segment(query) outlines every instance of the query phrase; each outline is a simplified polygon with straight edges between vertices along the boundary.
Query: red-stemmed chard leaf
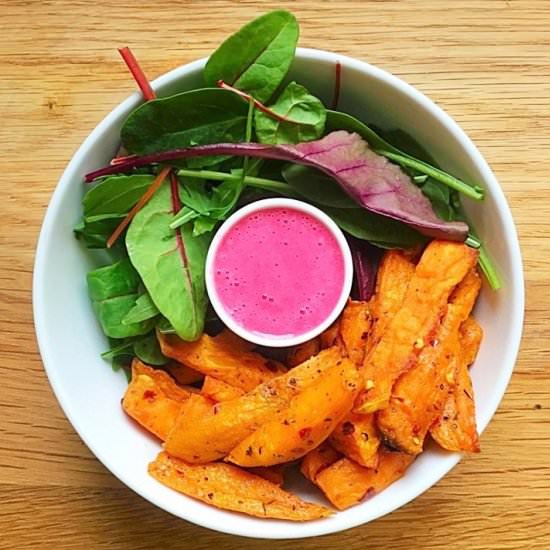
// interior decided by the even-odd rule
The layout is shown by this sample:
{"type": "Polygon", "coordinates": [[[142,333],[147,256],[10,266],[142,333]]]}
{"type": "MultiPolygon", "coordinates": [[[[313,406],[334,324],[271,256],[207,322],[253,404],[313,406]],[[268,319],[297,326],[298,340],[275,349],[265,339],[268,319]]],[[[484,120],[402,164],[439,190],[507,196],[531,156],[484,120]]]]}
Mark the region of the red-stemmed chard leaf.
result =
{"type": "Polygon", "coordinates": [[[129,47],[123,47],[118,50],[120,54],[134,78],[146,101],[148,101],[156,98],[156,95],[143,71],[129,47]]]}
{"type": "Polygon", "coordinates": [[[319,140],[293,145],[266,145],[254,143],[222,143],[168,151],[137,157],[113,166],[106,166],[87,175],[86,182],[105,175],[122,172],[152,163],[168,163],[173,160],[211,155],[245,156],[276,159],[314,167],[324,172],[331,177],[360,205],[370,211],[405,223],[429,237],[463,241],[467,236],[468,226],[464,222],[456,221],[449,222],[442,220],[435,214],[429,200],[401,169],[370,149],[367,143],[357,134],[344,131],[334,131],[319,140]]]}

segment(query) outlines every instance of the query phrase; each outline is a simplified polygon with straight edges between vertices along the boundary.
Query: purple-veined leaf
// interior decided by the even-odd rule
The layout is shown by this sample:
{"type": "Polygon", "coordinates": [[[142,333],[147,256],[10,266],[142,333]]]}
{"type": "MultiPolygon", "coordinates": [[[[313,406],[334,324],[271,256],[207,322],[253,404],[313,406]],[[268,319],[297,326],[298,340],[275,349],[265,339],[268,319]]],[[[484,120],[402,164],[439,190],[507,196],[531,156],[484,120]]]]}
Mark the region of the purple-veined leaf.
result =
{"type": "Polygon", "coordinates": [[[136,167],[154,163],[168,163],[177,159],[214,155],[246,156],[276,159],[314,167],[324,172],[331,177],[361,206],[370,211],[405,223],[430,237],[462,241],[467,237],[468,227],[463,221],[443,221],[435,213],[429,200],[401,169],[370,149],[367,143],[358,134],[335,130],[319,140],[293,145],[266,145],[254,143],[224,143],[200,146],[129,158],[126,162],[96,170],[86,176],[86,181],[91,181],[97,177],[126,171],[136,167]]]}

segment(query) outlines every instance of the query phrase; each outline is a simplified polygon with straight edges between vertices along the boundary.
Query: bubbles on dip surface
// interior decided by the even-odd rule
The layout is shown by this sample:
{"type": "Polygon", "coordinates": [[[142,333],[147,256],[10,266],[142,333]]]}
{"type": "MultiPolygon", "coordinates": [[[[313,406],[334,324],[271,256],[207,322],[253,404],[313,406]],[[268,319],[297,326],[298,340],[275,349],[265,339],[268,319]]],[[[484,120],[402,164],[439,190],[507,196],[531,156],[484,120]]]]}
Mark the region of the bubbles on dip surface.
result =
{"type": "Polygon", "coordinates": [[[218,248],[213,263],[215,288],[222,306],[238,325],[251,332],[268,336],[288,337],[303,334],[319,326],[331,313],[337,304],[342,291],[345,271],[343,255],[336,238],[320,221],[308,214],[291,208],[274,207],[252,213],[238,221],[225,235],[218,248]]]}

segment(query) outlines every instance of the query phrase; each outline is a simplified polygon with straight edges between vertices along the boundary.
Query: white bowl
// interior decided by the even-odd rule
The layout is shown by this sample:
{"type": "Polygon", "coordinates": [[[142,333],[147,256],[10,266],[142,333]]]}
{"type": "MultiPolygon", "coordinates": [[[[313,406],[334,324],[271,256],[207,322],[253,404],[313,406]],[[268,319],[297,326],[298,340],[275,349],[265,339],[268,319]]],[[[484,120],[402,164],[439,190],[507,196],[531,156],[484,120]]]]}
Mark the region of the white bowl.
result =
{"type": "MultiPolygon", "coordinates": [[[[300,524],[276,520],[262,520],[216,509],[177,493],[158,483],[147,474],[147,465],[159,451],[159,443],[138,428],[121,410],[120,401],[126,386],[124,374],[114,372],[99,356],[108,346],[95,318],[86,290],[85,274],[93,266],[91,255],[73,238],[72,229],[80,217],[84,174],[108,163],[117,150],[120,126],[130,111],[140,103],[141,96],[135,93],[111,112],[87,138],[69,163],[52,197],[41,231],[36,257],[33,286],[33,301],[36,332],[41,353],[50,382],[65,413],[83,440],[103,464],[124,483],[146,499],[170,513],[200,525],[228,533],[258,538],[300,538],[336,532],[368,522],[386,514],[410,501],[434,484],[460,460],[460,455],[430,448],[417,459],[403,478],[375,497],[327,519],[300,524]]],[[[428,98],[401,80],[376,67],[344,56],[317,50],[299,49],[290,75],[329,103],[331,95],[335,62],[342,63],[342,86],[339,108],[380,126],[402,128],[423,144],[444,168],[464,179],[484,185],[488,196],[483,204],[465,201],[465,207],[493,258],[503,281],[503,288],[495,293],[484,286],[475,314],[486,333],[472,374],[476,397],[478,428],[483,431],[494,413],[504,393],[515,363],[523,324],[524,292],[521,257],[515,227],[502,190],[481,154],[457,124],[428,98]]],[[[160,95],[200,87],[205,60],[199,60],[174,70],[156,80],[152,85],[160,95]]],[[[296,487],[305,498],[321,499],[319,494],[305,485],[296,487]]]]}
{"type": "MultiPolygon", "coordinates": [[[[330,217],[318,208],[302,201],[286,198],[268,198],[251,203],[241,208],[229,217],[218,229],[210,245],[207,256],[205,270],[206,287],[211,304],[220,319],[230,330],[246,340],[262,346],[273,347],[288,347],[297,345],[312,339],[319,335],[335,321],[342,311],[347,301],[351,291],[353,279],[353,265],[351,253],[346,238],[340,229],[330,217]],[[249,330],[237,323],[220,300],[214,279],[215,270],[213,265],[217,251],[225,236],[237,223],[245,217],[255,212],[272,208],[286,208],[302,212],[319,221],[333,235],[341,251],[344,264],[344,278],[339,298],[329,315],[318,325],[309,331],[299,334],[285,337],[260,334],[249,330]]],[[[253,261],[263,261],[260,257],[253,261]]]]}

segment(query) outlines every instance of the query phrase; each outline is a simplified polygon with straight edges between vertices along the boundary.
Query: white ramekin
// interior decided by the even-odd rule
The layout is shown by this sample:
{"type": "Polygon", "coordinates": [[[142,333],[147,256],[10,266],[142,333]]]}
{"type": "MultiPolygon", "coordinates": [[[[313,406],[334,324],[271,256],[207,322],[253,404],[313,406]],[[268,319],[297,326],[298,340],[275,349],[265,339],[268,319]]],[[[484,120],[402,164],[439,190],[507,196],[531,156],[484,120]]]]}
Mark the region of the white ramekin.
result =
{"type": "MultiPolygon", "coordinates": [[[[353,278],[353,263],[349,246],[342,232],[333,220],[319,209],[307,203],[298,200],[286,198],[268,198],[251,203],[239,209],[224,222],[218,230],[210,245],[206,261],[206,270],[205,274],[207,291],[213,308],[224,324],[232,331],[243,338],[258,345],[272,347],[286,347],[300,344],[309,340],[320,334],[334,322],[343,309],[350,294],[353,278]],[[214,262],[218,249],[226,234],[245,217],[253,213],[271,208],[287,208],[305,213],[320,222],[335,238],[341,251],[344,262],[344,278],[340,295],[336,304],[327,317],[316,327],[304,333],[290,337],[286,337],[263,335],[250,331],[238,324],[224,306],[219,297],[214,278],[214,262]]],[[[255,261],[261,261],[260,257],[255,261]]]]}

